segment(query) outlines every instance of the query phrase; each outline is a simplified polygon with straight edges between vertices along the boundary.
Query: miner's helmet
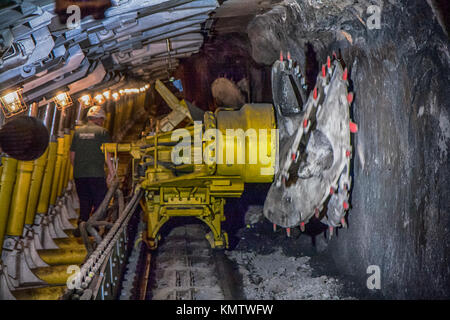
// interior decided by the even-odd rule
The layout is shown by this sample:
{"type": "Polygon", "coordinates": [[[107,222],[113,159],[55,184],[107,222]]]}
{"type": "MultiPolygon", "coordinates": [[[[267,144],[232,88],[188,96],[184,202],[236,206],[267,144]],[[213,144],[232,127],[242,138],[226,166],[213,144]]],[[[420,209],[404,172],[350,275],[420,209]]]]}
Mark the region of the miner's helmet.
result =
{"type": "Polygon", "coordinates": [[[105,119],[106,117],[105,113],[102,107],[100,106],[94,106],[90,108],[87,114],[87,117],[90,118],[100,118],[105,119]]]}
{"type": "Polygon", "coordinates": [[[43,155],[49,144],[49,133],[42,121],[33,117],[21,116],[9,120],[0,130],[0,147],[2,151],[13,158],[24,161],[29,161],[34,160],[43,155]]]}

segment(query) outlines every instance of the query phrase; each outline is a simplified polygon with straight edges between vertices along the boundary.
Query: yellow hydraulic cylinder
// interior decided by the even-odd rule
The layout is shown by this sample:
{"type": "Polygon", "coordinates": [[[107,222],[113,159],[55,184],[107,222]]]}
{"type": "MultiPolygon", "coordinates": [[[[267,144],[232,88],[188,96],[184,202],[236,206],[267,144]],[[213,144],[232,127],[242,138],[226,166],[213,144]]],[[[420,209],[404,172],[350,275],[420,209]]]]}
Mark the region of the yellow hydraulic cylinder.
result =
{"type": "Polygon", "coordinates": [[[82,264],[86,257],[87,251],[85,247],[72,247],[74,248],[58,249],[52,249],[38,250],[39,255],[43,261],[52,266],[66,264],[66,265],[77,264],[82,264]]]}
{"type": "MultiPolygon", "coordinates": [[[[0,177],[1,177],[3,170],[3,165],[4,164],[0,165],[0,177]]],[[[3,157],[1,157],[0,160],[3,161],[3,157]]]]}
{"type": "Polygon", "coordinates": [[[62,238],[54,239],[55,244],[61,249],[68,249],[72,248],[83,247],[85,246],[83,241],[81,237],[77,238],[73,238],[69,237],[70,238],[62,238]]]}
{"type": "Polygon", "coordinates": [[[132,149],[132,144],[126,143],[122,144],[112,143],[106,143],[101,146],[102,150],[105,154],[107,153],[111,153],[115,155],[116,153],[123,152],[130,152],[132,149]]]}
{"type": "Polygon", "coordinates": [[[37,213],[43,214],[47,213],[48,210],[50,194],[51,190],[51,186],[53,179],[54,170],[55,166],[57,149],[57,142],[53,141],[49,143],[48,152],[48,156],[41,188],[37,208],[37,213]]]}
{"type": "Polygon", "coordinates": [[[65,169],[64,173],[63,184],[63,190],[67,187],[69,179],[70,179],[71,166],[70,157],[70,147],[72,140],[74,132],[73,130],[72,130],[69,136],[69,138],[68,143],[66,147],[67,153],[67,157],[65,169]]]}
{"type": "Polygon", "coordinates": [[[64,137],[60,137],[56,140],[58,140],[57,147],[57,152],[55,168],[51,187],[50,200],[50,205],[54,205],[55,204],[58,193],[58,186],[60,178],[64,157],[64,137]]]}
{"type": "Polygon", "coordinates": [[[30,191],[27,204],[26,213],[25,224],[30,225],[34,224],[34,219],[39,198],[40,191],[41,189],[44,172],[49,152],[49,148],[48,148],[41,157],[34,161],[34,168],[33,170],[30,191]]]}
{"type": "Polygon", "coordinates": [[[70,134],[65,134],[64,137],[64,150],[62,162],[60,175],[58,183],[58,187],[57,196],[61,196],[62,193],[66,186],[64,183],[66,179],[66,172],[67,168],[69,165],[70,160],[69,156],[70,142],[71,137],[70,134]]]}
{"type": "Polygon", "coordinates": [[[23,289],[14,291],[13,294],[18,300],[58,300],[62,296],[64,292],[67,288],[65,284],[62,286],[43,287],[37,288],[23,289]]]}
{"type": "Polygon", "coordinates": [[[14,236],[22,236],[25,220],[27,201],[29,193],[33,168],[33,161],[18,161],[16,183],[15,185],[11,205],[10,212],[7,225],[7,235],[14,236]]]}
{"type": "Polygon", "coordinates": [[[65,285],[67,282],[67,280],[70,275],[67,271],[71,265],[60,265],[56,266],[44,267],[34,269],[33,272],[36,276],[50,285],[65,285]]]}
{"type": "Polygon", "coordinates": [[[136,97],[132,97],[128,102],[126,107],[126,111],[124,117],[124,122],[129,121],[132,116],[133,108],[134,105],[137,104],[137,99],[136,97]]]}
{"type": "Polygon", "coordinates": [[[123,103],[121,98],[121,100],[117,101],[115,105],[114,113],[113,130],[111,133],[111,134],[116,135],[119,129],[120,114],[123,103]]]}
{"type": "Polygon", "coordinates": [[[74,180],[73,173],[73,167],[74,166],[70,165],[69,174],[69,180],[74,180]]]}
{"type": "Polygon", "coordinates": [[[116,112],[115,118],[115,122],[114,127],[117,132],[120,122],[120,118],[122,110],[123,107],[125,103],[124,102],[125,99],[122,99],[117,103],[115,112],[116,112]]]}
{"type": "Polygon", "coordinates": [[[106,112],[106,117],[104,125],[104,129],[105,127],[110,133],[111,129],[112,115],[113,114],[110,111],[106,112]]]}
{"type": "Polygon", "coordinates": [[[127,104],[127,98],[120,100],[117,110],[117,117],[115,125],[115,133],[119,132],[123,123],[123,114],[127,104]]]}
{"type": "Polygon", "coordinates": [[[18,161],[15,159],[7,157],[2,158],[3,163],[2,167],[3,167],[0,185],[0,257],[1,257],[4,235],[5,237],[6,228],[8,220],[10,205],[11,198],[15,180],[16,176],[17,165],[18,161]]]}

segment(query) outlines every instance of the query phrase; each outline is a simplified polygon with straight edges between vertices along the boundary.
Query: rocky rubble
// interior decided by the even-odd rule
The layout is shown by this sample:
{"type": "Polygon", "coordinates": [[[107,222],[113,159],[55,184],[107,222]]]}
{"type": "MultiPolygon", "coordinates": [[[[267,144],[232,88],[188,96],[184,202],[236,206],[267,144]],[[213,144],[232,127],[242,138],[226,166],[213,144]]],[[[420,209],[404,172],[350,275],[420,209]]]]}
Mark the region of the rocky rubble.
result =
{"type": "Polygon", "coordinates": [[[254,300],[327,300],[353,299],[350,297],[341,297],[339,292],[342,288],[340,281],[331,277],[325,275],[318,277],[312,276],[312,269],[309,263],[310,257],[306,256],[296,257],[287,257],[280,248],[270,254],[264,255],[253,252],[233,251],[227,253],[228,257],[237,263],[239,272],[242,274],[244,292],[247,299],[254,300]]]}

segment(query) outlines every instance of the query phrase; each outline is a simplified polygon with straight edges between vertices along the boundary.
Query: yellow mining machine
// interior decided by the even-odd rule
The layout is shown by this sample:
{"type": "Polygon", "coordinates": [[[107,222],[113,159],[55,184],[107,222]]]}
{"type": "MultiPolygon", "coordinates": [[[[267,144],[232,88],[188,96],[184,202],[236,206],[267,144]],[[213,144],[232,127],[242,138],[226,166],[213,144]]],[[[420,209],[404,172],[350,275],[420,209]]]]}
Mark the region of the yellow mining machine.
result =
{"type": "MultiPolygon", "coordinates": [[[[163,119],[154,132],[147,132],[144,138],[135,143],[121,144],[110,143],[103,145],[103,151],[116,156],[125,151],[133,156],[134,180],[145,191],[141,203],[147,228],[144,238],[152,249],[157,247],[160,228],[172,217],[196,217],[205,223],[212,231],[206,236],[213,248],[228,248],[228,238],[226,232],[222,231],[221,224],[225,219],[224,211],[225,199],[231,197],[240,197],[244,189],[244,183],[263,183],[272,182],[274,174],[278,140],[274,110],[272,104],[246,104],[240,110],[228,109],[218,109],[214,112],[205,112],[203,121],[195,121],[193,126],[171,131],[160,130],[160,127],[166,128],[167,118],[163,119]]],[[[156,89],[173,110],[183,118],[190,115],[185,101],[179,101],[161,82],[157,80],[156,89]]]]}
{"type": "Polygon", "coordinates": [[[58,115],[63,115],[49,102],[44,118],[52,137],[45,153],[34,161],[15,160],[4,155],[0,169],[0,240],[4,238],[0,251],[0,299],[56,299],[63,296],[68,299],[113,299],[117,296],[130,245],[129,223],[140,203],[143,210],[143,220],[146,224],[143,239],[151,249],[157,249],[161,227],[171,219],[178,217],[194,217],[204,222],[211,230],[206,236],[213,248],[228,248],[228,238],[220,224],[225,220],[224,207],[226,198],[242,196],[245,183],[272,183],[264,207],[264,215],[275,224],[285,228],[288,236],[291,228],[299,226],[301,230],[314,214],[330,227],[330,236],[334,228],[346,225],[345,216],[349,207],[348,198],[351,186],[350,169],[352,150],[350,133],[358,130],[351,120],[349,110],[354,96],[348,92],[348,71],[335,59],[328,59],[308,97],[303,87],[298,65],[290,59],[276,61],[272,70],[272,85],[274,104],[247,104],[238,109],[220,108],[213,112],[205,112],[201,120],[188,102],[178,100],[159,80],[153,85],[173,111],[157,123],[156,127],[141,132],[140,127],[149,120],[145,106],[145,87],[120,97],[114,102],[113,114],[107,114],[106,126],[124,143],[108,143],[101,147],[106,156],[114,155],[120,177],[124,175],[131,158],[132,193],[123,194],[118,181],[112,184],[102,204],[86,223],[82,222],[79,227],[83,238],[75,237],[73,232],[77,224],[77,199],[72,178],[69,151],[74,129],[64,127],[64,121],[60,119],[60,129],[54,125],[58,115]]]}
{"type": "MultiPolygon", "coordinates": [[[[225,220],[224,209],[225,199],[231,197],[241,197],[245,183],[273,183],[265,203],[264,215],[276,225],[286,228],[289,237],[290,228],[299,226],[303,231],[310,218],[315,215],[330,226],[330,237],[335,227],[345,226],[345,214],[349,207],[348,200],[350,185],[351,132],[356,132],[356,125],[351,122],[349,110],[353,96],[348,90],[348,71],[343,69],[339,62],[329,57],[317,79],[316,86],[308,96],[301,84],[301,75],[295,62],[289,59],[277,61],[272,68],[272,82],[275,106],[268,104],[247,104],[238,110],[221,107],[214,112],[205,112],[202,120],[189,127],[165,132],[147,132],[144,138],[133,144],[103,144],[103,151],[117,155],[122,152],[129,152],[133,158],[133,180],[145,192],[141,203],[147,228],[145,238],[150,248],[157,248],[159,237],[158,232],[170,218],[183,216],[196,217],[205,223],[212,231],[206,235],[213,248],[228,248],[227,234],[221,230],[221,223],[225,220]],[[323,211],[325,202],[329,208],[323,211]]],[[[172,109],[184,116],[188,114],[188,104],[180,101],[158,81],[155,87],[172,109]]]]}

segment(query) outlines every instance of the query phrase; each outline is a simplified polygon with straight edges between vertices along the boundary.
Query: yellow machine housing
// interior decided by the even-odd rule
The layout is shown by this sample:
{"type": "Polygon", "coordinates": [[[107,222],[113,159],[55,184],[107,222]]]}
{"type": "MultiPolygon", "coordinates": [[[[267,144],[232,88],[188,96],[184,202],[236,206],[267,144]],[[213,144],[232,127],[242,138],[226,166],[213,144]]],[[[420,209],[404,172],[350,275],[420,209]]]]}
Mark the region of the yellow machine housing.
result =
{"type": "Polygon", "coordinates": [[[145,214],[144,219],[147,224],[146,239],[151,248],[157,248],[160,228],[173,217],[195,217],[201,220],[212,230],[206,236],[213,248],[228,248],[228,238],[226,232],[222,231],[221,224],[225,219],[224,211],[225,197],[240,197],[244,189],[244,183],[272,183],[277,158],[278,146],[278,136],[273,106],[269,104],[246,104],[239,110],[219,109],[214,113],[206,111],[203,124],[196,122],[194,126],[163,133],[148,135],[136,144],[103,144],[103,151],[116,155],[121,152],[129,152],[133,156],[134,182],[139,183],[145,192],[141,205],[145,214]],[[173,161],[175,155],[180,155],[184,159],[183,163],[177,164],[173,161]]]}

